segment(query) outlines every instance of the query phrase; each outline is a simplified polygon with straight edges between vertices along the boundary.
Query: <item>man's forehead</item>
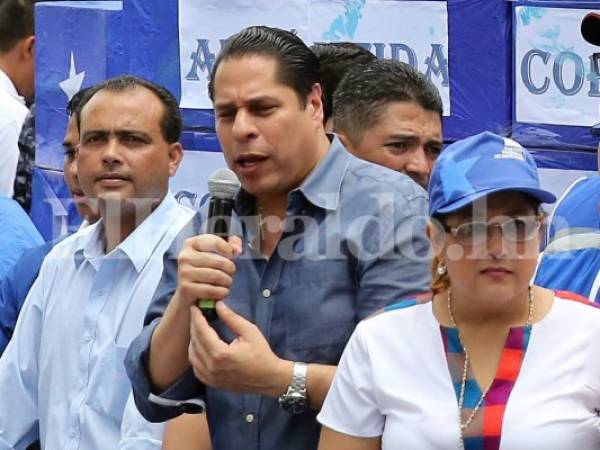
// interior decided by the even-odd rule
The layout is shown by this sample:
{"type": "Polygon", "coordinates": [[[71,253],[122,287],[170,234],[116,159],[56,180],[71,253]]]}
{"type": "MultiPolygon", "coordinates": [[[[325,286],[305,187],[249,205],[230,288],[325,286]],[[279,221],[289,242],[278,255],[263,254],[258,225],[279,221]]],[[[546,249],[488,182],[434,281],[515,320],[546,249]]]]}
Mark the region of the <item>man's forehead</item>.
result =
{"type": "Polygon", "coordinates": [[[214,92],[215,98],[215,104],[220,100],[229,100],[232,95],[242,95],[246,98],[257,97],[268,95],[276,95],[275,91],[291,88],[280,81],[278,74],[279,64],[275,57],[253,54],[238,57],[232,57],[228,58],[221,63],[215,74],[214,92]]]}
{"type": "Polygon", "coordinates": [[[83,108],[81,112],[80,126],[82,131],[90,126],[94,127],[100,124],[114,128],[124,127],[131,128],[158,128],[163,115],[164,107],[158,98],[148,89],[141,87],[117,91],[101,90],[93,96],[83,108]]]}
{"type": "Polygon", "coordinates": [[[437,112],[423,109],[418,103],[411,101],[397,101],[390,102],[378,108],[376,125],[386,124],[392,127],[397,127],[399,133],[412,134],[416,134],[426,132],[441,135],[442,123],[438,113],[437,112]]]}

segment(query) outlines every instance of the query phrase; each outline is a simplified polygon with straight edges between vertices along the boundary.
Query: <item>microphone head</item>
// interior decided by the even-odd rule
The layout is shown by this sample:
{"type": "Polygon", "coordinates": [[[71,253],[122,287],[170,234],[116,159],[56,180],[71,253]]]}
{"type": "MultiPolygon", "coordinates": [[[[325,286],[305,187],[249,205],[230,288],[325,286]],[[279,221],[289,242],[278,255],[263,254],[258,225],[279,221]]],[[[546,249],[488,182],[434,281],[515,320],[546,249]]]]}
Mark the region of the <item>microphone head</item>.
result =
{"type": "Polygon", "coordinates": [[[581,33],[584,39],[588,42],[593,45],[600,46],[600,14],[595,12],[587,14],[584,18],[581,23],[581,33]]]}
{"type": "Polygon", "coordinates": [[[213,196],[222,199],[233,199],[237,194],[241,186],[240,182],[234,172],[227,168],[223,168],[215,171],[211,174],[208,180],[208,191],[213,196]]]}

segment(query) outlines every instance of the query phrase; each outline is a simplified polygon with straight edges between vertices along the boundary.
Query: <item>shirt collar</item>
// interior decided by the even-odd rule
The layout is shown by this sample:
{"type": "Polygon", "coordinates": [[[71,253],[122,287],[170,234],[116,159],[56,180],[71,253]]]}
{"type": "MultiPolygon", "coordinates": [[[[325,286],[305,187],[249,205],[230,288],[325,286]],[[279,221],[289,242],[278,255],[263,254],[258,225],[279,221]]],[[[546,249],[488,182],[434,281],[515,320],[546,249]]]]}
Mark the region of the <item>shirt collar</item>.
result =
{"type": "MultiPolygon", "coordinates": [[[[130,260],[138,273],[142,270],[158,245],[172,222],[179,206],[170,191],[158,206],[128,237],[108,254],[112,255],[123,254],[130,260]]],[[[106,256],[104,252],[105,245],[104,226],[102,219],[80,231],[81,235],[75,250],[75,263],[78,268],[84,260],[88,260],[96,269],[100,259],[106,256]]]]}
{"type": "Polygon", "coordinates": [[[310,174],[304,182],[297,190],[302,192],[308,201],[314,205],[327,210],[336,210],[338,207],[342,182],[347,171],[350,161],[352,157],[342,144],[337,135],[334,134],[329,136],[332,141],[329,150],[325,156],[310,174]]]}
{"type": "MultiPolygon", "coordinates": [[[[305,180],[302,185],[289,194],[293,196],[295,192],[301,192],[308,201],[314,205],[327,210],[337,210],[339,203],[341,185],[352,157],[335,134],[328,135],[331,141],[330,147],[326,155],[312,171],[305,180]]],[[[252,195],[241,189],[236,199],[235,205],[235,209],[239,216],[246,216],[253,213],[255,200],[252,195]]]]}
{"type": "Polygon", "coordinates": [[[26,103],[24,98],[18,94],[16,88],[6,73],[0,70],[0,89],[6,92],[17,100],[21,103],[25,105],[26,103]]]}

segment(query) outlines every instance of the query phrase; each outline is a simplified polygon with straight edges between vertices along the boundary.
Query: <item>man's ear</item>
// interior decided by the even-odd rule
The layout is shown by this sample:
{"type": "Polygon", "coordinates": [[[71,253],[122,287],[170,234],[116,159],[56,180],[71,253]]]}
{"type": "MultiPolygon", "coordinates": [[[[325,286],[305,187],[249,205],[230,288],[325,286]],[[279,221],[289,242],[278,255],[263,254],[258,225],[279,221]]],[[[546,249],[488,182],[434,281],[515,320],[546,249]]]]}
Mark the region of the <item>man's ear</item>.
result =
{"type": "Polygon", "coordinates": [[[352,153],[353,153],[354,149],[354,148],[350,140],[345,134],[338,132],[334,130],[334,131],[346,149],[352,153]]]}
{"type": "Polygon", "coordinates": [[[317,121],[321,124],[323,123],[323,112],[322,89],[320,83],[314,83],[312,87],[311,91],[308,95],[307,100],[307,107],[310,108],[311,118],[317,121]]]}
{"type": "Polygon", "coordinates": [[[184,155],[182,145],[178,142],[169,145],[169,174],[171,177],[175,175],[184,155]]]}
{"type": "Polygon", "coordinates": [[[444,248],[445,238],[445,234],[441,225],[435,218],[431,218],[430,222],[427,224],[425,232],[427,237],[429,240],[433,251],[435,255],[439,257],[442,252],[444,248]]]}
{"type": "Polygon", "coordinates": [[[35,37],[33,35],[23,39],[21,45],[21,57],[25,60],[30,60],[35,58],[35,37]]]}

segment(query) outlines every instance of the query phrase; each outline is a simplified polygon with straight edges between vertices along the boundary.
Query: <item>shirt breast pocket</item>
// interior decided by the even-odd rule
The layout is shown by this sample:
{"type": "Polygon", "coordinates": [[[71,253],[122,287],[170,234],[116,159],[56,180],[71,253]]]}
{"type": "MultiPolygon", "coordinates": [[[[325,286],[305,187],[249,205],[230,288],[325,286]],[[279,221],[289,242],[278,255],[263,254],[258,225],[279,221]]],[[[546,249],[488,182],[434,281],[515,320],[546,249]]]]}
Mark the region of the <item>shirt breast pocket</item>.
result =
{"type": "Polygon", "coordinates": [[[97,369],[94,374],[89,393],[90,401],[90,406],[106,417],[108,417],[117,423],[121,422],[127,399],[130,393],[130,384],[125,370],[124,361],[128,347],[119,346],[111,342],[101,354],[98,360],[97,369]]]}
{"type": "Polygon", "coordinates": [[[286,274],[280,281],[281,296],[277,299],[278,305],[282,307],[282,312],[285,317],[285,335],[290,359],[320,363],[337,363],[346,344],[356,324],[356,292],[354,278],[346,260],[297,261],[286,264],[286,274]]]}

